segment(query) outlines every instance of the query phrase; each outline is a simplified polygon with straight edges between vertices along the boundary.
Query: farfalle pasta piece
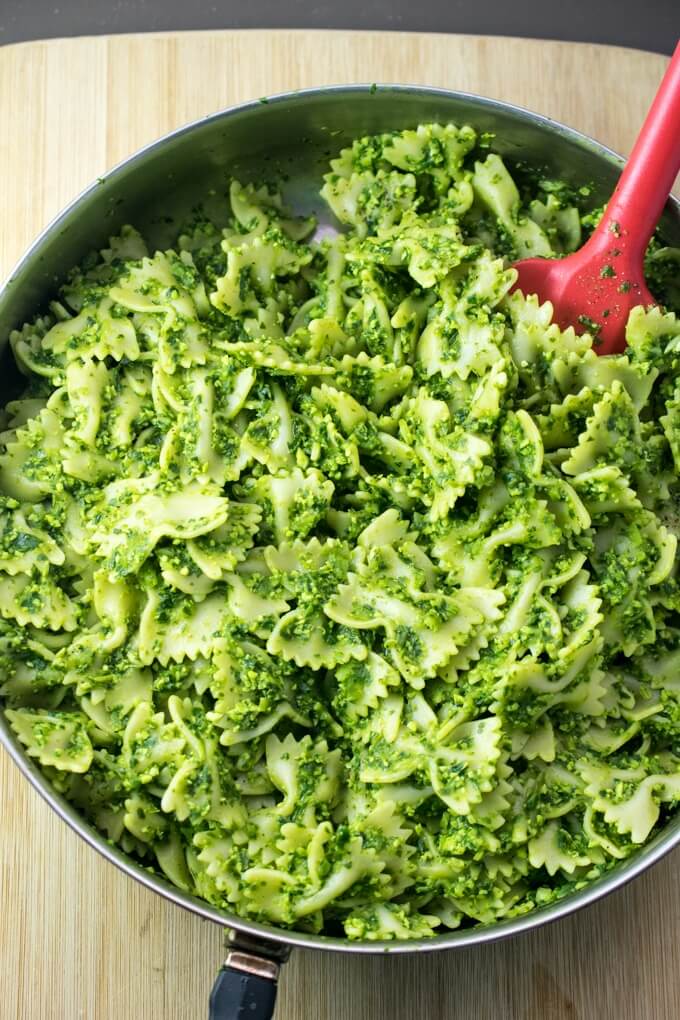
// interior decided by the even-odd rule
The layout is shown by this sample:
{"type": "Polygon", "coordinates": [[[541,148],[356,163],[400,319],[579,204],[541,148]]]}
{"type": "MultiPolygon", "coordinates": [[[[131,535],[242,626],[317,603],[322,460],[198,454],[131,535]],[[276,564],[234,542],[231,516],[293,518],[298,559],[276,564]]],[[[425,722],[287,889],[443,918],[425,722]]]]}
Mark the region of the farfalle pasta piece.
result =
{"type": "MultiPolygon", "coordinates": [[[[592,339],[588,334],[577,334],[572,327],[562,331],[552,320],[554,310],[548,301],[540,305],[536,295],[525,295],[517,289],[505,298],[505,305],[512,327],[508,341],[513,361],[520,373],[529,382],[528,373],[539,374],[540,384],[552,383],[552,369],[555,359],[571,353],[582,355],[591,349],[592,339]]],[[[543,397],[539,389],[538,398],[543,397]]],[[[550,385],[545,389],[550,393],[550,385]]]]}
{"type": "Polygon", "coordinates": [[[40,410],[36,416],[28,419],[25,424],[2,435],[4,451],[0,456],[0,484],[3,494],[21,501],[37,502],[50,495],[63,475],[62,453],[64,445],[64,423],[56,412],[48,406],[40,410]]]}
{"type": "Polygon", "coordinates": [[[677,315],[670,311],[665,312],[657,306],[649,308],[638,306],[631,310],[626,327],[626,344],[631,358],[637,362],[650,363],[657,361],[662,365],[666,351],[672,352],[676,351],[680,334],[680,322],[677,315]]]}
{"type": "Polygon", "coordinates": [[[329,751],[327,745],[322,742],[315,744],[308,734],[298,742],[290,735],[282,741],[272,734],[266,740],[266,767],[272,782],[285,796],[277,808],[277,814],[301,820],[306,825],[310,824],[308,819],[321,810],[329,813],[338,796],[340,772],[340,750],[329,751]]]}
{"type": "Polygon", "coordinates": [[[530,203],[528,212],[530,217],[538,224],[546,235],[554,251],[560,254],[565,254],[576,250],[580,247],[582,234],[579,210],[575,205],[563,205],[554,194],[548,194],[546,200],[535,199],[530,203]]]}
{"type": "Polygon", "coordinates": [[[148,476],[137,479],[112,482],[104,491],[102,505],[97,509],[91,540],[111,579],[137,572],[162,537],[194,539],[222,525],[227,518],[228,504],[217,487],[196,482],[189,483],[178,491],[158,493],[159,477],[148,476]]]}
{"type": "Polygon", "coordinates": [[[130,316],[115,314],[118,308],[116,301],[110,296],[104,296],[95,305],[85,304],[75,317],[60,320],[48,331],[42,341],[43,348],[55,356],[63,356],[67,361],[94,358],[102,362],[108,357],[120,362],[124,358],[132,362],[140,356],[140,348],[134,324],[130,316]]]}
{"type": "Polygon", "coordinates": [[[335,485],[318,470],[313,468],[305,472],[296,467],[290,471],[259,475],[245,490],[248,500],[257,502],[263,509],[263,522],[267,535],[279,543],[305,537],[318,523],[330,505],[335,485]]]}
{"type": "Polygon", "coordinates": [[[473,147],[477,139],[474,129],[466,125],[458,127],[452,124],[419,125],[415,130],[406,130],[395,133],[388,138],[382,150],[382,156],[387,162],[401,170],[416,173],[432,174],[439,181],[441,173],[453,178],[461,171],[465,157],[473,147]]]}
{"type": "Polygon", "coordinates": [[[46,574],[52,566],[59,566],[65,562],[64,552],[47,532],[41,526],[40,516],[27,509],[22,509],[16,501],[4,499],[0,515],[0,569],[11,576],[21,573],[29,575],[35,571],[41,574],[46,574]]]}
{"type": "Polygon", "coordinates": [[[528,855],[531,866],[537,868],[543,868],[552,876],[559,870],[571,875],[579,867],[586,867],[591,864],[592,854],[587,840],[582,833],[573,834],[556,821],[550,821],[540,834],[532,838],[528,844],[528,855]]]}
{"type": "MultiPolygon", "coordinates": [[[[470,248],[462,241],[460,231],[455,223],[428,222],[417,215],[407,212],[401,218],[399,225],[381,230],[377,236],[367,238],[358,248],[349,250],[347,258],[371,261],[390,267],[406,266],[410,275],[418,285],[424,288],[431,288],[470,255],[470,248]]],[[[379,308],[373,295],[374,316],[379,308]]],[[[389,316],[386,316],[385,328],[389,325],[389,316]]]]}
{"type": "Polygon", "coordinates": [[[39,574],[32,576],[17,573],[13,576],[0,577],[0,615],[6,619],[14,619],[20,626],[31,625],[53,631],[73,631],[77,628],[80,615],[79,606],[51,576],[43,577],[39,574]]]}
{"type": "Polygon", "coordinates": [[[333,376],[332,385],[347,392],[374,412],[380,414],[390,402],[406,393],[413,379],[413,368],[409,365],[398,365],[385,360],[380,356],[370,357],[367,352],[363,351],[356,355],[346,355],[342,357],[333,376]]]}
{"type": "Polygon", "coordinates": [[[288,718],[302,726],[310,726],[310,719],[296,707],[296,691],[294,671],[278,658],[274,658],[253,641],[239,641],[232,637],[220,639],[216,644],[213,653],[214,675],[209,687],[216,702],[206,716],[220,731],[219,740],[222,745],[230,746],[252,740],[273,730],[282,719],[288,718]]]}
{"type": "Polygon", "coordinates": [[[519,193],[501,158],[496,154],[490,153],[484,161],[475,163],[472,181],[476,197],[498,220],[510,236],[518,258],[552,255],[552,249],[544,232],[535,220],[521,215],[519,207],[520,202],[519,193]]]}
{"type": "Polygon", "coordinates": [[[410,907],[387,903],[371,907],[364,907],[350,913],[344,923],[345,930],[350,938],[369,940],[402,940],[427,937],[432,935],[441,922],[437,914],[432,915],[409,911],[410,907]]]}
{"type": "Polygon", "coordinates": [[[439,374],[446,379],[455,376],[465,381],[471,373],[481,376],[504,359],[505,323],[493,310],[514,283],[514,271],[506,269],[501,259],[484,258],[466,267],[467,275],[461,284],[450,275],[441,282],[439,299],[430,310],[427,323],[417,343],[416,354],[420,368],[429,377],[439,374]]]}
{"type": "Polygon", "coordinates": [[[334,671],[333,685],[334,689],[332,704],[337,714],[351,724],[361,717],[365,717],[369,711],[376,708],[380,699],[386,697],[390,688],[401,685],[401,678],[396,670],[381,656],[371,651],[363,661],[354,661],[341,666],[334,671]]]}
{"type": "Polygon", "coordinates": [[[492,454],[492,448],[487,439],[454,426],[446,402],[432,399],[421,389],[402,411],[399,420],[399,435],[412,449],[423,476],[422,500],[430,506],[429,514],[434,519],[444,517],[471,484],[479,487],[480,478],[486,480],[485,463],[492,454]]]}
{"type": "Polygon", "coordinates": [[[627,392],[619,381],[615,380],[611,387],[595,405],[593,411],[570,456],[561,463],[561,470],[568,475],[577,475],[605,463],[614,464],[626,472],[632,470],[638,457],[641,443],[640,424],[637,412],[627,392]]]}
{"type": "Polygon", "coordinates": [[[586,783],[586,794],[592,797],[593,811],[601,813],[605,821],[619,833],[628,834],[634,843],[642,843],[647,839],[659,816],[661,803],[680,801],[680,775],[677,770],[677,760],[671,758],[667,763],[674,771],[667,773],[649,774],[642,768],[614,768],[606,765],[599,767],[594,764],[584,764],[580,771],[586,783]]]}
{"type": "Polygon", "coordinates": [[[232,501],[228,504],[226,521],[204,534],[186,542],[186,550],[200,572],[211,580],[220,580],[240,562],[244,559],[253,542],[261,521],[262,511],[257,504],[232,501]]]}
{"type": "Polygon", "coordinates": [[[378,579],[364,578],[359,575],[349,575],[349,579],[325,607],[325,612],[332,620],[346,627],[361,630],[382,629],[385,634],[386,647],[394,664],[404,678],[416,688],[422,687],[425,679],[434,675],[469,637],[472,630],[485,619],[485,614],[474,598],[467,597],[464,590],[456,597],[409,589],[408,581],[387,579],[381,583],[378,579]]]}
{"type": "Polygon", "coordinates": [[[399,222],[403,214],[413,205],[416,189],[416,181],[413,174],[383,169],[358,171],[351,169],[351,160],[341,155],[340,159],[331,161],[331,172],[325,175],[321,194],[338,220],[344,224],[351,225],[356,231],[358,237],[363,238],[370,232],[390,227],[399,222]]]}
{"type": "Polygon", "coordinates": [[[6,715],[19,740],[26,748],[27,755],[38,759],[41,765],[50,766],[69,772],[86,773],[92,761],[93,751],[83,716],[79,713],[51,712],[40,709],[19,708],[6,710],[6,715]]]}

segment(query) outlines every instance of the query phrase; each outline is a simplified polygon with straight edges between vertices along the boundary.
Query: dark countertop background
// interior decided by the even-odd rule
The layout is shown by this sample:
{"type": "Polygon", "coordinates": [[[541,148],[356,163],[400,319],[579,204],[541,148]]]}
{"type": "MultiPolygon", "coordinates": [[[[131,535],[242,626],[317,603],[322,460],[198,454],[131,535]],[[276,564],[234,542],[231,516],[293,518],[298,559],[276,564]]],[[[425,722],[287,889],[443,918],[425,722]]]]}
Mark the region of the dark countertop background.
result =
{"type": "Polygon", "coordinates": [[[614,44],[671,54],[680,34],[680,0],[0,0],[0,44],[51,37],[130,32],[238,28],[326,28],[428,31],[519,36],[614,44]]]}

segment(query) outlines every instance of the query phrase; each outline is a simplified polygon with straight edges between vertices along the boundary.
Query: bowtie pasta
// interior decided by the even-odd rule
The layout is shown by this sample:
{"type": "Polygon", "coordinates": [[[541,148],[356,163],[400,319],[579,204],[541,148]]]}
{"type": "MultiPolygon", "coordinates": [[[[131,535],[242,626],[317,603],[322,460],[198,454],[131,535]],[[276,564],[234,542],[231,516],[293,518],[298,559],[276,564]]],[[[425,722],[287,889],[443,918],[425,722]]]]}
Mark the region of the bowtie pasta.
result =
{"type": "MultiPolygon", "coordinates": [[[[199,211],[170,250],[152,254],[131,227],[72,273],[48,312],[10,337],[16,361],[28,380],[23,396],[7,405],[0,459],[0,639],[4,712],[20,742],[62,793],[109,839],[183,889],[242,917],[363,939],[406,939],[522,914],[593,881],[656,833],[680,798],[680,591],[676,561],[680,459],[680,323],[672,312],[638,307],[630,314],[625,355],[599,358],[595,339],[551,323],[551,306],[512,292],[514,257],[559,255],[578,247],[597,214],[583,212],[585,192],[519,169],[514,177],[471,127],[429,125],[357,141],[333,160],[321,193],[344,229],[332,236],[289,212],[273,189],[231,181],[224,229],[199,211]]],[[[672,306],[678,253],[655,245],[648,266],[672,306]]]]}

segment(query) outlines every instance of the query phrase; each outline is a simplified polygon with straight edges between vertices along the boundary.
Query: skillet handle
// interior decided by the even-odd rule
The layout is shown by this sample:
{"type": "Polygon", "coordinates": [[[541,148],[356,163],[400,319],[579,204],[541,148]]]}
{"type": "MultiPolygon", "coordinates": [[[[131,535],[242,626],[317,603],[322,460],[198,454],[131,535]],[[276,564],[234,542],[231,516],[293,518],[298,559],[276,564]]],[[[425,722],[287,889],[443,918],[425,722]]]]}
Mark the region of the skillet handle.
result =
{"type": "Polygon", "coordinates": [[[226,960],[215,981],[210,998],[209,1020],[271,1020],[275,1005],[279,967],[277,963],[264,957],[234,949],[228,951],[226,960]]]}

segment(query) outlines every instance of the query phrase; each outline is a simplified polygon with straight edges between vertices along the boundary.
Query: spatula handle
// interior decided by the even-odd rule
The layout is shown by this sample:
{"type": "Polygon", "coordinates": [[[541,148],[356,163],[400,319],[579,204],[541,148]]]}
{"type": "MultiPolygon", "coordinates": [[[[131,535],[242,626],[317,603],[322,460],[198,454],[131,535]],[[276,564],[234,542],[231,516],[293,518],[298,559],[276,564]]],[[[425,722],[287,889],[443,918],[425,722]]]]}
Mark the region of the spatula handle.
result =
{"type": "Polygon", "coordinates": [[[271,1020],[276,1000],[278,972],[278,964],[272,960],[237,950],[230,950],[225,963],[218,974],[210,996],[209,1020],[271,1020]]]}
{"type": "Polygon", "coordinates": [[[630,156],[608,205],[597,232],[622,237],[631,257],[642,259],[680,168],[680,46],[679,42],[630,156]]]}

